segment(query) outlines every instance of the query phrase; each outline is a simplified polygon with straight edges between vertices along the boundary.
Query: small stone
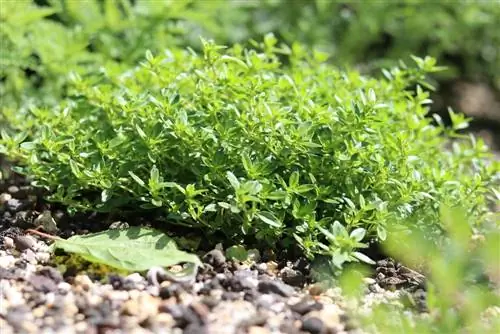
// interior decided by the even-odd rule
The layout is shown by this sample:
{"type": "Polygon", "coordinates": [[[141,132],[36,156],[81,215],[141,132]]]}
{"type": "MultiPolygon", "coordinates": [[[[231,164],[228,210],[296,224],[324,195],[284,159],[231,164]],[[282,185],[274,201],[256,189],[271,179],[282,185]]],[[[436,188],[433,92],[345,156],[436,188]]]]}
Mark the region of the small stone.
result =
{"type": "Polygon", "coordinates": [[[193,302],[190,306],[198,315],[201,319],[206,319],[208,315],[210,312],[210,310],[205,304],[197,302],[193,302]]]}
{"type": "Polygon", "coordinates": [[[198,324],[194,323],[190,323],[184,328],[183,333],[184,334],[207,334],[208,332],[207,328],[205,326],[198,324]]]}
{"type": "Polygon", "coordinates": [[[191,323],[200,323],[200,320],[197,314],[191,309],[183,305],[177,304],[173,304],[169,305],[161,305],[164,307],[164,311],[168,312],[176,321],[176,326],[180,327],[184,327],[191,323]]]}
{"type": "Polygon", "coordinates": [[[2,205],[12,199],[12,196],[10,194],[6,193],[1,193],[0,196],[0,205],[2,205]]]}
{"type": "Polygon", "coordinates": [[[45,314],[45,312],[46,308],[42,306],[38,307],[36,307],[36,308],[32,310],[32,315],[36,318],[42,318],[45,314]]]}
{"type": "Polygon", "coordinates": [[[252,326],[248,328],[248,334],[271,334],[270,330],[264,327],[256,326],[252,326]]]}
{"type": "Polygon", "coordinates": [[[103,294],[103,297],[108,299],[114,302],[118,302],[116,303],[122,302],[128,299],[129,297],[129,293],[128,291],[116,290],[110,290],[112,291],[108,291],[103,294]]]}
{"type": "Polygon", "coordinates": [[[3,244],[6,249],[11,249],[15,248],[15,244],[13,239],[9,237],[5,236],[3,240],[3,244]]]}
{"type": "Polygon", "coordinates": [[[208,317],[208,327],[210,333],[224,334],[235,333],[237,332],[237,327],[243,322],[248,321],[256,317],[257,313],[256,309],[250,302],[240,300],[232,302],[221,302],[214,308],[208,317]]]}
{"type": "Polygon", "coordinates": [[[9,186],[7,190],[10,194],[15,196],[15,194],[19,192],[19,187],[18,187],[14,185],[13,186],[9,186]]]}
{"type": "Polygon", "coordinates": [[[93,286],[93,282],[92,281],[87,275],[78,275],[74,278],[74,282],[75,286],[79,286],[84,289],[83,290],[87,291],[93,286]]]}
{"type": "Polygon", "coordinates": [[[143,282],[144,278],[138,273],[134,273],[125,277],[125,281],[129,281],[133,283],[139,283],[143,282]]]}
{"type": "Polygon", "coordinates": [[[217,268],[223,265],[226,261],[226,259],[224,255],[221,250],[217,249],[213,249],[204,255],[203,260],[206,263],[214,267],[215,268],[217,268]]]}
{"type": "Polygon", "coordinates": [[[20,200],[13,198],[10,199],[6,201],[7,209],[12,212],[16,212],[20,210],[23,206],[23,204],[20,200]]]}
{"type": "Polygon", "coordinates": [[[11,270],[4,268],[0,267],[0,280],[4,280],[2,279],[9,280],[14,280],[19,278],[13,270],[11,270]]]}
{"type": "Polygon", "coordinates": [[[49,262],[50,260],[51,254],[46,252],[37,252],[36,254],[35,252],[35,257],[38,263],[44,264],[49,262]]]}
{"type": "Polygon", "coordinates": [[[15,237],[14,242],[14,243],[16,247],[19,251],[23,251],[27,249],[33,249],[36,243],[36,240],[30,236],[24,235],[19,235],[15,237]]]}
{"type": "Polygon", "coordinates": [[[323,307],[323,305],[313,300],[304,300],[300,302],[292,305],[291,304],[290,308],[292,311],[297,313],[301,315],[303,315],[315,310],[321,310],[323,307]]]}
{"type": "Polygon", "coordinates": [[[290,286],[284,283],[277,281],[270,280],[266,280],[258,283],[258,291],[262,293],[272,293],[277,294],[284,297],[289,297],[293,295],[294,291],[293,287],[290,286]]]}
{"type": "Polygon", "coordinates": [[[263,273],[267,272],[268,268],[266,263],[261,263],[257,264],[255,268],[258,270],[259,274],[263,274],[263,273]]]}
{"type": "Polygon", "coordinates": [[[267,265],[267,270],[269,273],[273,273],[277,270],[278,266],[278,263],[277,263],[273,261],[270,261],[266,263],[267,265]]]}
{"type": "Polygon", "coordinates": [[[35,290],[41,292],[46,293],[57,290],[57,285],[54,281],[49,278],[45,276],[39,275],[32,275],[28,280],[35,290]]]}
{"type": "MultiPolygon", "coordinates": [[[[80,321],[75,324],[74,327],[75,332],[80,333],[87,333],[88,331],[88,324],[84,321],[80,321]]],[[[90,333],[92,333],[91,331],[90,333]]]]}
{"type": "Polygon", "coordinates": [[[21,255],[21,259],[25,260],[26,261],[31,264],[37,264],[36,253],[30,249],[26,249],[21,255]]]}
{"type": "Polygon", "coordinates": [[[142,293],[137,299],[131,299],[127,301],[123,304],[121,312],[126,315],[136,316],[139,323],[142,322],[158,313],[159,300],[147,294],[142,293]]]}
{"type": "Polygon", "coordinates": [[[313,296],[318,296],[322,294],[325,290],[323,286],[321,284],[317,283],[312,285],[308,288],[308,290],[309,294],[313,296]]]}
{"type": "Polygon", "coordinates": [[[280,275],[283,282],[292,286],[301,287],[304,285],[305,281],[305,277],[300,271],[285,267],[280,271],[280,275]]]}
{"type": "Polygon", "coordinates": [[[234,276],[231,280],[231,286],[233,289],[233,291],[240,291],[243,289],[253,289],[257,288],[258,285],[257,272],[252,272],[251,270],[245,269],[247,270],[237,270],[234,274],[234,276]]]}
{"type": "Polygon", "coordinates": [[[71,284],[70,284],[66,282],[60,282],[57,287],[60,293],[66,293],[70,291],[71,289],[71,284]]]}
{"type": "Polygon", "coordinates": [[[42,227],[45,232],[48,233],[54,233],[58,231],[58,227],[57,227],[55,219],[53,218],[50,210],[44,210],[34,221],[34,225],[40,227],[42,227]]]}
{"type": "Polygon", "coordinates": [[[14,289],[3,289],[5,298],[9,303],[11,307],[23,306],[25,303],[25,301],[22,293],[14,289]]]}
{"type": "Polygon", "coordinates": [[[260,307],[258,308],[263,308],[269,310],[273,307],[273,305],[277,303],[278,301],[275,295],[267,294],[263,294],[258,297],[255,302],[256,306],[260,307]]]}
{"type": "Polygon", "coordinates": [[[31,310],[25,305],[21,305],[9,308],[9,310],[5,318],[10,325],[14,328],[16,333],[34,333],[37,331],[37,327],[33,322],[33,316],[31,310]]]}
{"type": "Polygon", "coordinates": [[[307,314],[307,318],[317,318],[322,320],[323,325],[329,328],[329,329],[336,330],[340,324],[340,316],[344,314],[344,311],[336,304],[325,304],[321,310],[312,311],[307,314]]]}
{"type": "Polygon", "coordinates": [[[153,323],[162,327],[172,328],[175,324],[175,321],[171,314],[167,313],[160,313],[156,315],[152,321],[153,323]]]}
{"type": "Polygon", "coordinates": [[[302,324],[301,330],[313,334],[320,334],[324,332],[325,328],[324,324],[322,320],[316,317],[311,317],[306,319],[305,319],[302,324]]]}

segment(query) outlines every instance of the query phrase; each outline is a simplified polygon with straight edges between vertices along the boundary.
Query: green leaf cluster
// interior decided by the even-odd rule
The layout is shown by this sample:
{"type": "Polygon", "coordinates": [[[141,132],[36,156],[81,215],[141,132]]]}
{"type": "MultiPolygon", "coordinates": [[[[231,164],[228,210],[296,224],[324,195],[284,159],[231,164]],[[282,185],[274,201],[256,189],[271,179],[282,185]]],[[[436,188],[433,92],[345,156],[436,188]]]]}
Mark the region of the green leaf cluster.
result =
{"type": "MultiPolygon", "coordinates": [[[[298,244],[307,256],[326,255],[337,265],[354,260],[371,261],[358,251],[371,240],[386,240],[389,223],[397,222],[399,228],[417,227],[436,240],[443,233],[438,213],[441,205],[462,206],[467,210],[468,223],[476,228],[491,220],[487,215],[487,195],[498,176],[498,162],[489,163],[489,153],[483,141],[455,133],[467,123],[467,119],[451,112],[454,125],[450,130],[425,117],[430,102],[425,75],[438,69],[433,58],[414,58],[415,66],[402,65],[385,71],[383,80],[366,77],[355,71],[343,71],[327,63],[325,54],[308,50],[296,42],[291,47],[281,44],[270,34],[250,49],[237,44],[230,48],[203,41],[203,52],[173,48],[159,54],[149,51],[140,65],[124,71],[108,70],[82,76],[75,73],[66,98],[57,107],[29,109],[35,124],[28,130],[17,134],[2,130],[1,150],[24,166],[23,172],[33,177],[37,185],[52,191],[52,199],[79,210],[117,211],[126,209],[162,211],[170,223],[188,226],[208,233],[221,232],[235,244],[248,237],[267,245],[288,248],[298,244]],[[447,146],[449,136],[456,138],[450,150],[447,146]]],[[[13,121],[14,127],[22,128],[24,124],[13,121]]]]}

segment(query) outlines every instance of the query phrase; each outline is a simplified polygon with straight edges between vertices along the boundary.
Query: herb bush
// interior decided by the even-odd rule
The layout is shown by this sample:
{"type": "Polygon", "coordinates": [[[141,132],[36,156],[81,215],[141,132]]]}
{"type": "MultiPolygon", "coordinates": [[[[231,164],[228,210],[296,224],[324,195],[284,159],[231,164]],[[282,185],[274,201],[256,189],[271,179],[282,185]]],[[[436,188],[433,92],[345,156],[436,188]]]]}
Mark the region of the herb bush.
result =
{"type": "Polygon", "coordinates": [[[422,89],[426,74],[438,70],[432,58],[415,58],[415,67],[400,66],[384,71],[385,78],[379,80],[365,77],[354,71],[342,71],[328,64],[326,54],[308,51],[298,44],[280,46],[272,34],[249,50],[237,44],[229,49],[206,41],[201,53],[173,48],[154,56],[149,50],[141,65],[122,72],[108,69],[86,76],[74,75],[68,98],[56,108],[33,107],[30,111],[35,122],[29,133],[2,131],[1,152],[18,161],[22,172],[33,177],[36,184],[52,192],[51,199],[79,210],[117,211],[122,210],[151,210],[164,212],[168,223],[188,226],[208,234],[219,231],[234,243],[249,238],[271,246],[292,247],[297,243],[308,256],[328,254],[339,267],[345,261],[369,259],[357,250],[366,247],[369,240],[385,240],[388,224],[396,222],[400,228],[417,227],[436,240],[441,233],[438,210],[441,205],[465,207],[469,223],[476,229],[487,221],[487,193],[495,181],[498,163],[486,163],[489,154],[482,140],[456,134],[453,130],[465,128],[467,119],[450,111],[454,129],[434,124],[426,117],[429,93],[422,89]],[[448,140],[444,135],[458,139],[450,150],[444,150],[448,140]]]}

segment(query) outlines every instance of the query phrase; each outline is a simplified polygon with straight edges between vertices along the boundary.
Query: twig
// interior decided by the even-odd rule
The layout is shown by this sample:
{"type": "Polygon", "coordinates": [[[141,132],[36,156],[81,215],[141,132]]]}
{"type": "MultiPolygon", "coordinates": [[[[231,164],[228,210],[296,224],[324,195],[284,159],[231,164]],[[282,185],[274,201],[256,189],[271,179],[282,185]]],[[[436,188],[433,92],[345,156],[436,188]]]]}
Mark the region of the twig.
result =
{"type": "Polygon", "coordinates": [[[55,236],[42,232],[39,231],[34,229],[28,229],[24,232],[41,236],[42,237],[47,238],[53,240],[63,240],[63,239],[57,236],[55,236]]]}

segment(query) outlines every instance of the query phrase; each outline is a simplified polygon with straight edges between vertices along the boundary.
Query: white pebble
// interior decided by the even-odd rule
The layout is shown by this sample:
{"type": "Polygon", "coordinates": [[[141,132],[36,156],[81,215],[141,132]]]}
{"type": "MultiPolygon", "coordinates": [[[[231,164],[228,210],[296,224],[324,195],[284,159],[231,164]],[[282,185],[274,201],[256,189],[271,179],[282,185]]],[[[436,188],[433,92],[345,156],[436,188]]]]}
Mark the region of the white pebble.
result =
{"type": "Polygon", "coordinates": [[[14,264],[16,260],[14,257],[10,255],[0,256],[0,268],[8,268],[14,265],[14,264]]]}

